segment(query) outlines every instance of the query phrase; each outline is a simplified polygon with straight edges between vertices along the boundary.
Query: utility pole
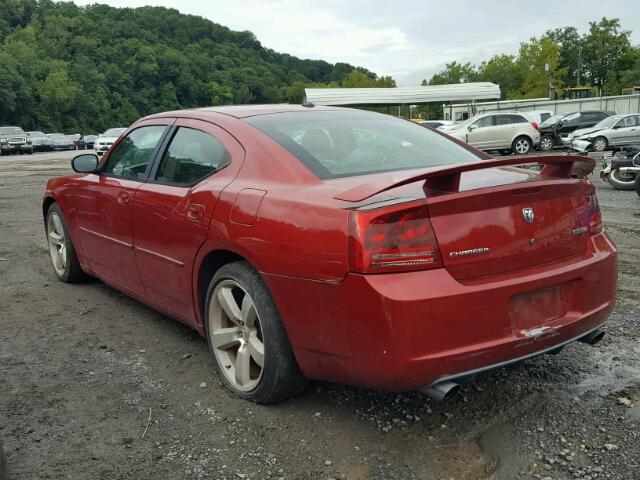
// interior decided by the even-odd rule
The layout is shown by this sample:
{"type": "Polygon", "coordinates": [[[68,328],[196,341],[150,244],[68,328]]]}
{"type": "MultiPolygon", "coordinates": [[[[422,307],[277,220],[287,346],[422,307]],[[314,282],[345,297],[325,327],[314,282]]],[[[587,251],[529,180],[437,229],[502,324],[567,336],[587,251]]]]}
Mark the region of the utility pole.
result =
{"type": "Polygon", "coordinates": [[[579,43],[578,48],[578,56],[577,75],[577,82],[576,86],[580,86],[581,84],[581,46],[579,43]]]}

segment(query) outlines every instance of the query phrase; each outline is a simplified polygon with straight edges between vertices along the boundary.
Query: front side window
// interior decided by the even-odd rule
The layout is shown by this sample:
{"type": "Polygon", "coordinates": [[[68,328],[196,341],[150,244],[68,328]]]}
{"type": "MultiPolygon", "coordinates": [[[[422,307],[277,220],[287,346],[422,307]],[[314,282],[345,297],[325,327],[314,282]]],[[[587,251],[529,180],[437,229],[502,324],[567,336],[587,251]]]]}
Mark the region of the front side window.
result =
{"type": "Polygon", "coordinates": [[[424,128],[417,124],[385,115],[369,112],[333,111],[309,111],[280,113],[250,117],[246,121],[278,143],[314,173],[319,179],[326,179],[402,170],[424,168],[477,161],[480,157],[445,136],[432,130],[424,128]]]}
{"type": "Polygon", "coordinates": [[[487,116],[481,118],[472,124],[474,126],[477,128],[489,127],[494,125],[493,124],[494,116],[487,116]]]}
{"type": "Polygon", "coordinates": [[[134,130],[121,141],[111,153],[107,159],[102,170],[103,173],[126,178],[139,179],[144,178],[147,167],[160,140],[167,126],[159,126],[142,127],[134,130]]]}
{"type": "Polygon", "coordinates": [[[637,116],[627,116],[622,119],[616,124],[616,128],[622,128],[633,127],[637,125],[636,118],[637,120],[637,116]]]}
{"type": "Polygon", "coordinates": [[[229,155],[221,143],[209,134],[195,129],[180,127],[176,132],[163,157],[156,176],[156,181],[183,186],[190,186],[227,165],[230,160],[229,155]]]}

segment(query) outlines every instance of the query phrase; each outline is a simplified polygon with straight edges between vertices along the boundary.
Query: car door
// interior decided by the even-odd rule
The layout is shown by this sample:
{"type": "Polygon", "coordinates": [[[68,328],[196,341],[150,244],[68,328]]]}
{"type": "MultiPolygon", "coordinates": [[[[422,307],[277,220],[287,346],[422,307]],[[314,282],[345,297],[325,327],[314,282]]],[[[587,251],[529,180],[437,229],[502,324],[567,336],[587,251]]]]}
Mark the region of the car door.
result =
{"type": "Polygon", "coordinates": [[[640,142],[640,128],[638,122],[640,117],[637,115],[629,115],[619,120],[613,128],[611,135],[611,144],[616,146],[632,144],[640,142]]]}
{"type": "Polygon", "coordinates": [[[192,278],[195,256],[206,239],[210,221],[220,192],[235,178],[244,158],[244,151],[241,145],[223,129],[208,122],[190,119],[178,119],[167,136],[152,170],[148,182],[137,189],[133,201],[135,260],[147,298],[158,306],[183,322],[190,323],[195,320],[194,295],[192,278]]]}
{"type": "Polygon", "coordinates": [[[526,120],[521,115],[507,114],[500,114],[495,116],[494,145],[497,148],[510,148],[513,140],[516,136],[518,128],[518,124],[526,123],[526,120]]]}
{"type": "Polygon", "coordinates": [[[155,152],[168,126],[157,121],[152,124],[142,124],[131,131],[116,146],[103,161],[98,174],[87,176],[74,187],[73,202],[81,254],[83,259],[92,271],[105,280],[136,294],[142,293],[133,253],[133,214],[132,203],[135,191],[142,185],[146,178],[155,152]]]}
{"type": "Polygon", "coordinates": [[[495,115],[488,115],[478,119],[469,126],[466,136],[466,142],[480,149],[494,148],[494,119],[495,115]]]}

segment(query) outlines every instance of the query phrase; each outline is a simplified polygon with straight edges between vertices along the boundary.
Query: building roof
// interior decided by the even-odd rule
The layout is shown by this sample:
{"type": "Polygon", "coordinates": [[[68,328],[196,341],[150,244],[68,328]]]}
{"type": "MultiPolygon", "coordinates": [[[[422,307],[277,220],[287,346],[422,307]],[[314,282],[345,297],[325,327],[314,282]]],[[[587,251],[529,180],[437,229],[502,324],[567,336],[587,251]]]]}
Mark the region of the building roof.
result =
{"type": "Polygon", "coordinates": [[[412,87],[374,88],[305,88],[306,101],[318,105],[342,105],[387,104],[398,105],[478,100],[499,99],[501,94],[499,85],[488,82],[473,82],[469,83],[412,87]]]}

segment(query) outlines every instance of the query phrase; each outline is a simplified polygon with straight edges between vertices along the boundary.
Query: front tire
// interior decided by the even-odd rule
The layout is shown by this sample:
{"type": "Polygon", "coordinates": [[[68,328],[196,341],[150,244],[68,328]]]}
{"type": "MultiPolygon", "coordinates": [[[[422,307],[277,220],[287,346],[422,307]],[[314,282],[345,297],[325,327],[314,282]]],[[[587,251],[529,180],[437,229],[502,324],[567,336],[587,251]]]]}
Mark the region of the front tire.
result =
{"type": "Polygon", "coordinates": [[[524,136],[520,136],[515,139],[512,144],[512,152],[516,155],[525,155],[531,152],[532,146],[532,142],[528,137],[524,136]]]}
{"type": "Polygon", "coordinates": [[[205,328],[209,347],[213,354],[220,377],[228,390],[245,399],[263,404],[278,402],[300,393],[307,383],[296,362],[285,330],[274,302],[259,274],[247,262],[234,262],[221,267],[212,278],[207,292],[205,328]]]}
{"type": "Polygon", "coordinates": [[[610,172],[608,180],[614,189],[621,190],[634,190],[636,181],[639,175],[631,173],[623,172],[622,173],[619,169],[615,169],[610,172]]]}
{"type": "Polygon", "coordinates": [[[592,143],[592,147],[594,151],[599,152],[605,151],[608,146],[608,142],[606,138],[604,137],[596,137],[592,143]]]}
{"type": "Polygon", "coordinates": [[[56,203],[52,203],[47,213],[46,230],[48,245],[54,271],[59,280],[68,283],[77,283],[88,280],[89,276],[82,269],[79,262],[65,222],[60,209],[56,203]]]}

